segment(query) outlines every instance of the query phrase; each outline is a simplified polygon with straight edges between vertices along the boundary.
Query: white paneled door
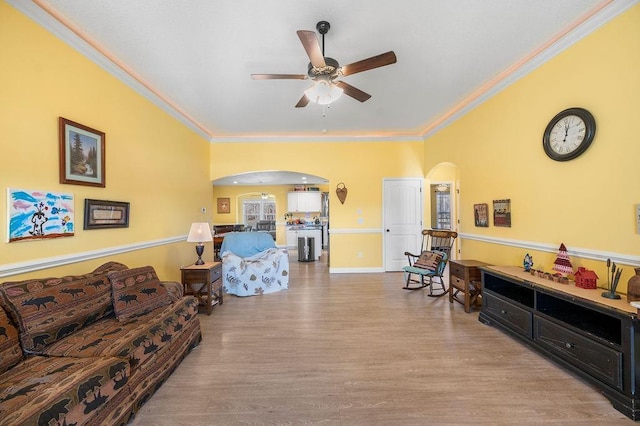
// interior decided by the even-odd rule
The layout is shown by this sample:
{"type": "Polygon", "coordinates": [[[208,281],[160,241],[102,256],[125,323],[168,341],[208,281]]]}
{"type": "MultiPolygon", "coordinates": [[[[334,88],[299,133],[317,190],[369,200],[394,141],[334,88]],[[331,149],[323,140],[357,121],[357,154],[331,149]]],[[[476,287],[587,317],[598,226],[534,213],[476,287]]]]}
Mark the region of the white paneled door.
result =
{"type": "Polygon", "coordinates": [[[386,271],[401,271],[402,267],[407,265],[407,257],[403,254],[407,251],[417,254],[420,249],[423,211],[423,198],[422,193],[423,179],[406,178],[408,179],[384,179],[383,184],[383,210],[383,222],[384,266],[386,271]]]}

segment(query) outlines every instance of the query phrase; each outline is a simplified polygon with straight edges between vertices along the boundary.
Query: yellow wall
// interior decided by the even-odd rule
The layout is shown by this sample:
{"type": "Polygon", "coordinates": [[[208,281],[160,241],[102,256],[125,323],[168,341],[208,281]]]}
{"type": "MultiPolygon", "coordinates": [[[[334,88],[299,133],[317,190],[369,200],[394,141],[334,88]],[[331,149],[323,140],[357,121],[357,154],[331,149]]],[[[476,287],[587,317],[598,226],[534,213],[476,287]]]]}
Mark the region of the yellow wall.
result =
{"type": "Polygon", "coordinates": [[[226,176],[253,171],[274,170],[285,170],[313,174],[328,179],[328,186],[330,209],[330,229],[347,233],[331,235],[331,268],[382,268],[382,190],[383,178],[414,177],[424,177],[423,164],[423,142],[326,142],[316,143],[262,142],[237,144],[227,143],[214,143],[211,150],[211,180],[226,176]],[[345,203],[341,205],[334,190],[341,181],[349,189],[345,203]],[[364,229],[377,230],[371,234],[356,234],[364,229]],[[362,253],[364,257],[358,257],[358,253],[362,253]]]}
{"type": "MultiPolygon", "coordinates": [[[[461,193],[460,198],[461,232],[480,236],[559,246],[563,241],[569,250],[578,249],[636,257],[640,254],[640,236],[636,231],[634,205],[640,203],[639,183],[640,179],[640,145],[637,131],[640,108],[640,4],[613,20],[427,140],[425,146],[425,171],[442,162],[451,162],[458,167],[461,193]],[[580,158],[567,162],[556,162],[547,157],[542,148],[543,131],[551,118],[560,111],[573,106],[585,107],[594,114],[598,126],[593,145],[580,158]],[[473,204],[511,198],[512,228],[474,227],[473,204]]],[[[527,250],[477,241],[463,241],[463,256],[501,264],[520,264],[527,250]]],[[[574,268],[585,266],[595,270],[601,278],[598,284],[606,286],[606,266],[603,261],[572,259],[574,268]]],[[[550,270],[556,253],[534,252],[534,267],[550,270]]],[[[620,289],[624,290],[633,270],[630,266],[624,266],[620,289]]]]}
{"type": "MultiPolygon", "coordinates": [[[[634,205],[640,203],[637,187],[640,171],[636,165],[640,152],[635,130],[640,103],[640,8],[638,4],[424,142],[299,142],[209,143],[80,54],[0,0],[0,63],[12,65],[0,67],[0,132],[3,155],[0,159],[1,186],[74,193],[76,201],[76,236],[46,241],[3,244],[0,253],[3,265],[26,262],[166,239],[186,234],[191,221],[237,222],[237,211],[223,217],[214,212],[216,197],[239,195],[228,188],[219,191],[211,187],[211,180],[232,174],[266,170],[290,170],[327,177],[331,211],[331,229],[338,231],[331,239],[332,268],[374,268],[382,266],[382,184],[384,178],[425,177],[427,185],[443,176],[436,168],[446,164],[446,176],[460,181],[460,232],[485,238],[555,246],[563,242],[569,247],[634,257],[640,254],[640,235],[635,232],[634,205]],[[106,132],[106,189],[58,184],[57,123],[59,115],[106,132]],[[559,110],[578,105],[593,111],[599,126],[594,144],[583,156],[565,164],[547,159],[540,144],[545,125],[559,110]],[[131,221],[128,229],[82,231],[82,204],[85,197],[131,202],[131,221]],[[512,228],[474,228],[472,205],[502,198],[512,199],[512,228]],[[335,194],[336,185],[342,181],[348,189],[347,201],[341,205],[335,194]]],[[[132,265],[153,264],[167,279],[178,279],[178,266],[192,261],[193,249],[188,243],[175,243],[108,257],[132,265]]],[[[525,250],[466,239],[462,244],[463,256],[503,264],[520,264],[525,250]]],[[[53,275],[83,272],[102,262],[98,259],[45,271],[53,275]]],[[[533,252],[536,265],[549,269],[554,253],[533,252]]],[[[602,262],[574,259],[574,266],[592,267],[604,278],[602,262]]],[[[279,213],[287,196],[283,189],[269,189],[279,200],[279,213]]],[[[0,213],[1,223],[7,223],[5,207],[0,213]]],[[[625,265],[624,284],[632,270],[625,265]]],[[[429,223],[429,208],[425,210],[425,224],[429,223]]],[[[6,227],[1,232],[6,242],[6,227]]]]}
{"type": "MultiPolygon", "coordinates": [[[[120,246],[139,245],[186,235],[191,222],[209,220],[213,207],[209,174],[209,143],[66,44],[4,2],[0,1],[0,142],[2,149],[0,160],[0,179],[5,201],[6,187],[72,193],[75,198],[75,236],[48,240],[7,243],[7,207],[0,209],[1,236],[0,255],[2,266],[61,256],[66,258],[120,246]],[[58,120],[60,116],[83,124],[106,133],[106,188],[59,184],[58,173],[58,120]],[[84,198],[131,202],[130,228],[106,230],[82,230],[84,198]],[[206,207],[208,214],[202,215],[200,207],[206,207]]],[[[180,242],[51,269],[10,277],[16,279],[37,276],[87,272],[107,260],[119,260],[131,266],[153,265],[162,279],[179,279],[179,265],[191,263],[196,255],[190,244],[180,242]]]]}

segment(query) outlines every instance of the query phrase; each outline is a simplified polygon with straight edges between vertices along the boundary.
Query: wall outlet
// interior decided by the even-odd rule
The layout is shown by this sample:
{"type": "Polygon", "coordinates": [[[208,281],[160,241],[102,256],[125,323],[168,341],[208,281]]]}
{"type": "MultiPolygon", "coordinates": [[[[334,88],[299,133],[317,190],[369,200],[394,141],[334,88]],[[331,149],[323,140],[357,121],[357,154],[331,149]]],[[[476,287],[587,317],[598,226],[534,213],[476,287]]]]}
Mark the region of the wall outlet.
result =
{"type": "Polygon", "coordinates": [[[363,252],[357,252],[357,257],[359,258],[363,258],[363,252]]]}

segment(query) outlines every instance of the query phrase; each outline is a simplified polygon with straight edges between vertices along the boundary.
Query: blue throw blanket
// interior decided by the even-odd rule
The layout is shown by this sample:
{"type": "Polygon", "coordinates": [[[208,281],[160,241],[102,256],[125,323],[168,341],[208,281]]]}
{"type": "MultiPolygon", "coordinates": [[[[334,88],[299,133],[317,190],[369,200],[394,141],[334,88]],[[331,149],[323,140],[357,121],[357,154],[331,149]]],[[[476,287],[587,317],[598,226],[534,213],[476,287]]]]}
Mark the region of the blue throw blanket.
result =
{"type": "Polygon", "coordinates": [[[248,257],[262,252],[270,248],[276,248],[275,242],[270,234],[266,232],[233,232],[226,234],[223,240],[220,251],[221,254],[227,251],[231,251],[236,255],[242,258],[248,257]]]}

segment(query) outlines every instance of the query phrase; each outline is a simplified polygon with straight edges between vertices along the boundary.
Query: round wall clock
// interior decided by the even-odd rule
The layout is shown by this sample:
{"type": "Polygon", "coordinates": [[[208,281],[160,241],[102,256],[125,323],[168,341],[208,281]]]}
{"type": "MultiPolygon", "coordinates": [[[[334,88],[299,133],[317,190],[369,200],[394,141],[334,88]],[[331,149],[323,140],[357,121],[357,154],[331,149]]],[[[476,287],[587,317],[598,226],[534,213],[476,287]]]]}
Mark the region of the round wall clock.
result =
{"type": "Polygon", "coordinates": [[[565,161],[573,159],[585,152],[592,142],[595,136],[596,126],[594,116],[586,109],[574,107],[560,112],[551,120],[544,131],[543,140],[543,147],[546,154],[552,159],[558,161],[565,161]]]}

